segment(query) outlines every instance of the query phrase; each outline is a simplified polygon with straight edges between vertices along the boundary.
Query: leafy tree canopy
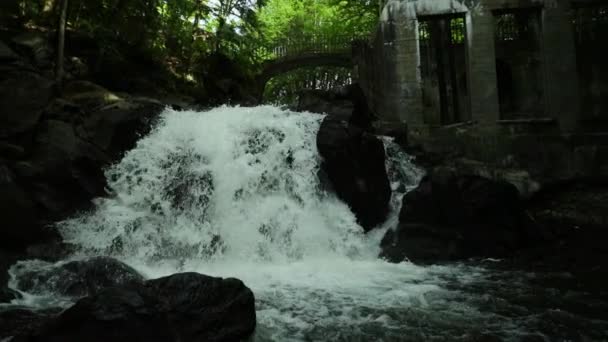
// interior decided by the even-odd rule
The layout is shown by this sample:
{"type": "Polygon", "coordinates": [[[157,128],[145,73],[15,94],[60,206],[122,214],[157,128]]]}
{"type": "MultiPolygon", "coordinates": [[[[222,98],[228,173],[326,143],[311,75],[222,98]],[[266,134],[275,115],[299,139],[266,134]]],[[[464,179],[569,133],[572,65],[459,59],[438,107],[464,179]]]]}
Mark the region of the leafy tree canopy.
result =
{"type": "MultiPolygon", "coordinates": [[[[243,70],[253,73],[263,60],[260,51],[271,49],[287,37],[292,40],[329,39],[340,37],[366,37],[375,29],[378,13],[377,3],[369,0],[95,0],[70,0],[67,15],[67,29],[89,35],[117,54],[124,54],[133,51],[167,65],[176,75],[195,80],[205,74],[211,56],[220,54],[230,59],[243,70]]],[[[54,27],[59,16],[60,0],[3,0],[3,7],[13,12],[13,19],[24,25],[54,27]]],[[[282,79],[305,84],[320,84],[316,81],[301,82],[307,73],[300,71],[282,79]]],[[[345,79],[344,74],[341,70],[338,77],[316,75],[314,79],[345,79]]],[[[334,82],[320,82],[325,85],[334,82]]]]}

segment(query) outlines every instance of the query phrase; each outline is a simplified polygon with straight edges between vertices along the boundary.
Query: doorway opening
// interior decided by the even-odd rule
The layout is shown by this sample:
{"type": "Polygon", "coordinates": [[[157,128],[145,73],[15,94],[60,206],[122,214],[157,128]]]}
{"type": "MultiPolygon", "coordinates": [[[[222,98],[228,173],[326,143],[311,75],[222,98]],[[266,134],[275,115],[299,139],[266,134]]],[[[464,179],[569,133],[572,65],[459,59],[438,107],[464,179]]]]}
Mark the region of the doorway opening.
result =
{"type": "Polygon", "coordinates": [[[544,108],[543,97],[544,93],[541,51],[541,13],[540,8],[502,10],[493,12],[495,25],[495,41],[497,84],[501,119],[511,119],[536,118],[544,116],[544,108]]]}
{"type": "Polygon", "coordinates": [[[445,125],[466,121],[468,117],[470,100],[468,86],[466,49],[467,39],[465,18],[463,14],[456,15],[428,16],[418,18],[420,58],[420,65],[425,123],[445,125]]]}
{"type": "Polygon", "coordinates": [[[574,25],[577,60],[582,111],[583,118],[589,120],[608,120],[608,62],[608,51],[605,47],[608,34],[608,3],[592,3],[582,6],[573,6],[574,16],[573,21],[574,25]]]}

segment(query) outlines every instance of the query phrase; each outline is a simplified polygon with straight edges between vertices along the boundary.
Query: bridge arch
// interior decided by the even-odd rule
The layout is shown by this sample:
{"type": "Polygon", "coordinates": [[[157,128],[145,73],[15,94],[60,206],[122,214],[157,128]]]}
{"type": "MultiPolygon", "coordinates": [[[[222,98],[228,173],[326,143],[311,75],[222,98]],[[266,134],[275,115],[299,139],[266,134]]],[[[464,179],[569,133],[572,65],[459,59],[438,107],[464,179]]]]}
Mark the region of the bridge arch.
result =
{"type": "Polygon", "coordinates": [[[257,77],[257,82],[261,97],[268,81],[274,77],[288,72],[294,70],[305,67],[310,67],[325,66],[351,68],[353,67],[353,61],[350,53],[308,53],[295,56],[283,58],[278,60],[264,62],[261,73],[257,77]]]}
{"type": "Polygon", "coordinates": [[[264,91],[267,82],[274,77],[299,68],[323,66],[353,68],[352,48],[353,42],[362,39],[349,35],[344,35],[340,36],[327,36],[301,37],[297,39],[293,39],[287,38],[283,41],[276,42],[275,46],[269,48],[265,47],[260,49],[259,54],[265,61],[261,64],[261,69],[256,78],[260,99],[264,91]]]}

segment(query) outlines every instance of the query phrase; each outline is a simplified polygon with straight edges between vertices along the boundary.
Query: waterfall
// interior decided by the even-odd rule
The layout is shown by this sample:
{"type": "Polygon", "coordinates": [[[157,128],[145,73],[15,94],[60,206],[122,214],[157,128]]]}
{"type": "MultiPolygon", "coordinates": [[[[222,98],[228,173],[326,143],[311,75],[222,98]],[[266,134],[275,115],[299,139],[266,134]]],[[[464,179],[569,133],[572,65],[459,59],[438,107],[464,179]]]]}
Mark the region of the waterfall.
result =
{"type": "Polygon", "coordinates": [[[314,140],[323,116],[312,114],[303,115],[268,106],[255,108],[219,108],[203,113],[166,111],[158,128],[139,142],[136,148],[128,153],[121,162],[106,172],[112,196],[96,200],[96,211],[59,223],[64,240],[78,246],[82,253],[110,255],[125,259],[134,258],[145,262],[172,261],[181,264],[190,260],[221,260],[273,262],[302,260],[312,257],[346,257],[372,260],[377,252],[366,245],[365,237],[349,209],[333,195],[322,191],[317,176],[320,161],[314,140]]]}
{"type": "MultiPolygon", "coordinates": [[[[395,224],[403,193],[418,183],[422,173],[390,138],[383,138],[387,154],[387,169],[393,190],[392,213],[385,225],[366,235],[347,205],[321,187],[317,174],[321,160],[316,148],[316,137],[323,115],[291,112],[270,105],[251,108],[222,107],[203,112],[165,110],[156,128],[139,142],[120,162],[107,169],[108,196],[96,199],[94,209],[58,223],[58,227],[65,241],[76,248],[73,259],[96,255],[112,256],[135,268],[147,277],[152,278],[183,271],[195,271],[216,276],[241,278],[253,291],[257,298],[258,324],[255,340],[307,340],[372,339],[381,330],[381,336],[399,336],[404,333],[404,322],[418,320],[420,313],[445,310],[445,300],[432,300],[450,294],[442,285],[459,277],[473,277],[473,272],[455,272],[456,266],[421,267],[409,263],[393,264],[377,259],[382,232],[395,224]]],[[[24,296],[28,305],[66,305],[65,299],[52,301],[53,293],[37,293],[24,296]]],[[[55,266],[39,261],[23,261],[11,269],[15,289],[21,271],[55,266]]]]}

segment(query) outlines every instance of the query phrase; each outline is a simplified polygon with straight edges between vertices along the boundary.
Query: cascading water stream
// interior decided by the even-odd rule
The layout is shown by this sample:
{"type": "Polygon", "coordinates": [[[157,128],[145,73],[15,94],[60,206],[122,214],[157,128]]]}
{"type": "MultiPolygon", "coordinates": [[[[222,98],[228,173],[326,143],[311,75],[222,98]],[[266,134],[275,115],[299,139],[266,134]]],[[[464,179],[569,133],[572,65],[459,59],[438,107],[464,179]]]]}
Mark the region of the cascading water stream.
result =
{"type": "MultiPolygon", "coordinates": [[[[388,308],[428,307],[426,294],[441,289],[437,273],[444,273],[444,268],[424,268],[408,264],[389,264],[377,258],[382,229],[366,236],[348,207],[332,194],[323,191],[317,176],[320,159],[316,149],[316,134],[324,116],[314,114],[299,114],[267,106],[252,108],[219,108],[206,112],[165,110],[160,124],[117,164],[106,172],[111,195],[97,199],[95,210],[59,223],[64,240],[76,247],[75,258],[97,255],[107,255],[120,259],[151,278],[183,271],[194,271],[219,276],[230,276],[242,279],[256,293],[259,324],[257,339],[305,339],[327,335],[325,328],[337,328],[335,337],[364,336],[371,330],[398,326],[399,322],[386,313],[388,308]]],[[[419,180],[421,173],[389,139],[385,139],[388,155],[387,166],[394,189],[392,221],[388,220],[384,230],[396,219],[401,194],[419,180]]],[[[20,270],[42,269],[53,265],[37,261],[24,261],[12,269],[17,289],[20,270]]],[[[53,295],[51,288],[46,295],[40,293],[24,297],[32,304],[38,300],[48,305],[53,295]]],[[[65,304],[70,301],[57,299],[56,304],[65,304]]]]}
{"type": "MultiPolygon", "coordinates": [[[[332,194],[324,191],[317,177],[320,161],[316,148],[316,134],[324,116],[289,112],[275,107],[263,106],[252,108],[218,108],[205,112],[165,110],[158,126],[118,163],[106,171],[110,195],[96,200],[94,209],[58,224],[65,241],[75,246],[74,259],[97,255],[111,256],[129,264],[150,279],[186,270],[241,279],[255,294],[258,323],[253,341],[343,340],[348,341],[382,340],[387,341],[466,340],[472,331],[498,331],[504,336],[517,336],[521,323],[494,313],[479,310],[486,302],[462,291],[467,285],[484,280],[485,271],[479,267],[459,265],[422,267],[408,263],[392,264],[378,259],[380,240],[385,230],[396,225],[402,195],[420,180],[422,173],[388,137],[383,139],[387,153],[387,169],[393,190],[391,214],[384,225],[365,235],[349,208],[332,194]]],[[[62,298],[53,292],[53,284],[43,284],[13,303],[41,307],[70,305],[75,298],[62,298]]],[[[57,266],[43,261],[23,261],[12,267],[11,287],[19,291],[19,278],[26,272],[43,271],[57,266]]]]}

